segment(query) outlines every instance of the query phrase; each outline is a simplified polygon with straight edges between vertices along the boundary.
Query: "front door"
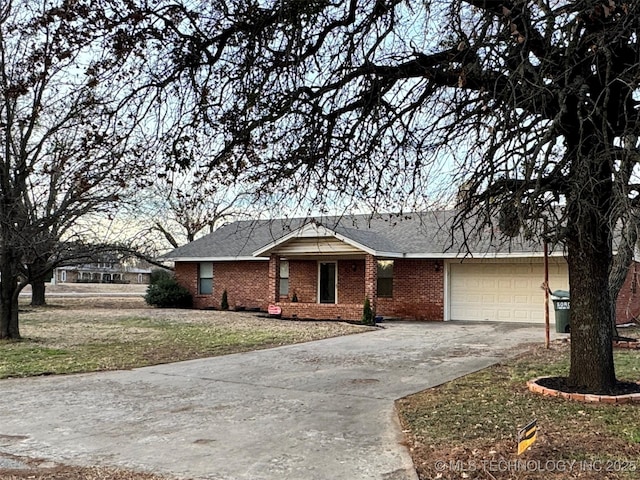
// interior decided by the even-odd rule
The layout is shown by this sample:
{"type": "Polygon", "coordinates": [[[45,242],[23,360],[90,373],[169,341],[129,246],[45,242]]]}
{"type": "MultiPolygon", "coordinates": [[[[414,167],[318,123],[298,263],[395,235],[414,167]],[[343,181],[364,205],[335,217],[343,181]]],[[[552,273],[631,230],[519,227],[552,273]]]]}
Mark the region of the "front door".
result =
{"type": "Polygon", "coordinates": [[[319,303],[323,303],[336,304],[336,262],[320,262],[319,267],[319,303]]]}

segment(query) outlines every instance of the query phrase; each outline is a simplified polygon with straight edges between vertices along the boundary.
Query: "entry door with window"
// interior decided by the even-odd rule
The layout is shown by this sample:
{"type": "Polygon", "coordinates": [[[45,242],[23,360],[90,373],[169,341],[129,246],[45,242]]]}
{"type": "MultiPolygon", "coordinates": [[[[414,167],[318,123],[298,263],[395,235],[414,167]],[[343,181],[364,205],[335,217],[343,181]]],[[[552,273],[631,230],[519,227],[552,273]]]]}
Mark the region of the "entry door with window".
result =
{"type": "Polygon", "coordinates": [[[335,262],[321,262],[319,265],[319,303],[336,304],[336,284],[337,286],[336,275],[337,270],[335,262]]]}

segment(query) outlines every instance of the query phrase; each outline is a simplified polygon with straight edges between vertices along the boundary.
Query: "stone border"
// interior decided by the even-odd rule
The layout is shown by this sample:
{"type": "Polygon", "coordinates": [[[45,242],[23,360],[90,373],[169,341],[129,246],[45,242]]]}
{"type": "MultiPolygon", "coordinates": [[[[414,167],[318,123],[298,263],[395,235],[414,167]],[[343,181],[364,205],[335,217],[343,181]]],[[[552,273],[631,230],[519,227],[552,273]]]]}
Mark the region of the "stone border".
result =
{"type": "MultiPolygon", "coordinates": [[[[630,349],[640,349],[640,340],[630,341],[615,341],[615,339],[612,343],[613,348],[630,349]]],[[[571,341],[570,337],[561,339],[562,342],[566,342],[570,343],[571,341]]]]}
{"type": "Polygon", "coordinates": [[[640,404],[640,393],[613,396],[610,395],[585,394],[564,392],[539,385],[537,382],[542,379],[551,377],[540,377],[527,381],[527,387],[531,392],[540,394],[544,396],[553,397],[559,397],[568,400],[586,403],[621,404],[637,403],[640,404]]]}
{"type": "Polygon", "coordinates": [[[640,349],[640,341],[635,340],[637,341],[614,341],[613,343],[613,347],[615,348],[632,349],[640,349]]]}

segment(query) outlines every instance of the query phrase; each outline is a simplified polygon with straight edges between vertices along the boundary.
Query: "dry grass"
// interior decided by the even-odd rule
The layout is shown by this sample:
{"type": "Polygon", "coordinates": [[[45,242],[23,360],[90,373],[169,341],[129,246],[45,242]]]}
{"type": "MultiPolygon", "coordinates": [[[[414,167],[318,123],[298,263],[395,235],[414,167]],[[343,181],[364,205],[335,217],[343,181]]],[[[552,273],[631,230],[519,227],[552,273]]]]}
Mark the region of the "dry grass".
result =
{"type": "Polygon", "coordinates": [[[145,306],[141,300],[125,298],[72,299],[60,298],[53,304],[43,308],[26,307],[21,316],[22,324],[21,333],[26,338],[44,342],[52,346],[66,346],[111,340],[134,342],[138,336],[144,335],[159,336],[159,332],[153,332],[153,326],[163,326],[190,327],[205,326],[223,330],[243,332],[270,331],[276,339],[281,335],[297,342],[302,342],[365,331],[369,329],[358,325],[336,322],[312,321],[291,321],[269,318],[262,314],[255,313],[201,310],[157,309],[145,306]],[[123,329],[122,323],[134,323],[123,329]]]}
{"type": "Polygon", "coordinates": [[[167,477],[159,476],[147,473],[133,471],[122,469],[99,467],[86,467],[56,466],[54,467],[21,469],[13,470],[0,470],[0,479],[5,480],[167,480],[167,477]]]}
{"type": "Polygon", "coordinates": [[[368,327],[337,322],[297,321],[278,320],[253,313],[148,308],[140,297],[52,297],[47,307],[33,308],[24,303],[21,313],[21,333],[24,338],[19,342],[0,342],[0,378],[134,368],[151,365],[240,352],[309,341],[365,331],[368,327]]]}
{"type": "MultiPolygon", "coordinates": [[[[568,371],[568,343],[554,343],[550,351],[538,346],[516,360],[510,361],[400,400],[396,403],[420,480],[444,479],[541,480],[545,479],[624,480],[638,478],[640,470],[640,404],[612,405],[585,404],[540,396],[529,392],[525,384],[528,379],[544,375],[566,375],[568,371]],[[517,456],[517,430],[536,418],[539,430],[537,442],[521,456],[517,456]]],[[[640,381],[640,351],[616,351],[617,376],[623,380],[640,381]]]]}

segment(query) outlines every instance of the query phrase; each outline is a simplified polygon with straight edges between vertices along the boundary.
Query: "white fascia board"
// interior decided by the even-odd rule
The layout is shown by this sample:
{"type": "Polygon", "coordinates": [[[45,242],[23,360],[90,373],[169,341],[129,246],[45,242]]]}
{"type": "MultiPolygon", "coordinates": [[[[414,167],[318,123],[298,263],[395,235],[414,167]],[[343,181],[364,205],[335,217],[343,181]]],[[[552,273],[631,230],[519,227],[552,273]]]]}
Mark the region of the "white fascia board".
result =
{"type": "Polygon", "coordinates": [[[270,255],[271,251],[277,247],[291,240],[301,238],[335,238],[347,244],[370,254],[375,255],[375,251],[347,237],[316,223],[311,223],[305,225],[258,250],[254,251],[253,255],[257,256],[270,255]]]}
{"type": "Polygon", "coordinates": [[[247,257],[241,256],[243,257],[170,257],[172,258],[167,257],[163,259],[164,261],[183,262],[221,262],[244,261],[268,261],[270,258],[249,256],[247,257]]]}
{"type": "MultiPolygon", "coordinates": [[[[409,254],[405,254],[397,252],[393,252],[375,251],[371,250],[370,254],[378,258],[385,258],[396,259],[409,258],[409,254]]],[[[433,254],[428,257],[420,256],[413,258],[433,258],[433,254]]]]}

